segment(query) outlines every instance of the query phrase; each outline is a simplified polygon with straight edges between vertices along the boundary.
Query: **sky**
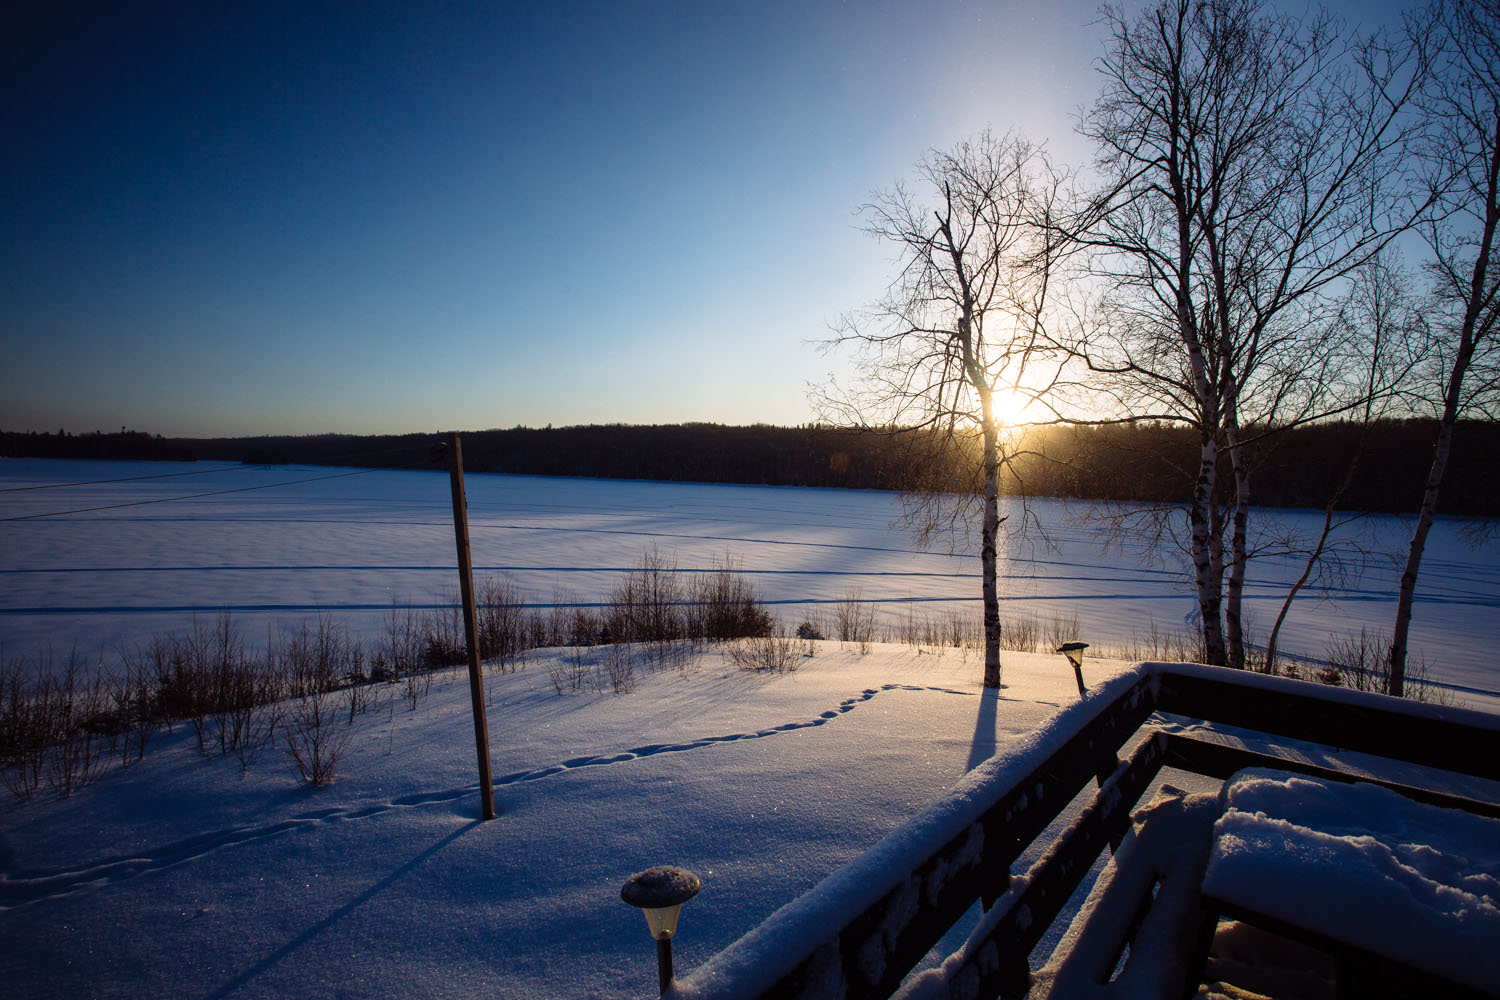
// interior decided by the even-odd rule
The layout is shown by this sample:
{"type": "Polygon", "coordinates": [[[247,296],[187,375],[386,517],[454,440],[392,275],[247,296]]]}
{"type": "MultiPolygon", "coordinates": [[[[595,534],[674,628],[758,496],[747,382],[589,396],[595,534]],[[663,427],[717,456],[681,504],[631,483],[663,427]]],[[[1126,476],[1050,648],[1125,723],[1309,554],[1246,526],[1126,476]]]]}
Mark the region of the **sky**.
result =
{"type": "MultiPolygon", "coordinates": [[[[1076,113],[1093,98],[1102,39],[1095,0],[721,3],[581,0],[564,4],[475,3],[47,4],[0,14],[0,145],[0,430],[129,429],[174,436],[392,432],[620,422],[802,423],[816,418],[807,391],[849,361],[818,349],[839,316],[874,302],[894,273],[892,253],[859,230],[858,207],[909,174],[923,154],[986,128],[1020,130],[1063,162],[1083,163],[1089,151],[1072,132],[1076,113]]],[[[1361,6],[1360,18],[1393,17],[1397,4],[1361,6]]]]}

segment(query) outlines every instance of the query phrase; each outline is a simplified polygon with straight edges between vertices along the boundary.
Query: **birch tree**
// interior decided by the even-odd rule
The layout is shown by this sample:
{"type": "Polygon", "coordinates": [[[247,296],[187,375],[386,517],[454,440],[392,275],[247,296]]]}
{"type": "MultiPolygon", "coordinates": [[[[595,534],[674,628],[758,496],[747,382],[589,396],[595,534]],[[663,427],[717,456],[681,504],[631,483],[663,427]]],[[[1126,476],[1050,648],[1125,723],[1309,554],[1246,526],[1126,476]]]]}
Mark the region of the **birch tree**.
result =
{"type": "Polygon", "coordinates": [[[1434,327],[1441,337],[1442,371],[1437,433],[1431,463],[1400,584],[1389,666],[1388,693],[1403,695],[1413,599],[1426,540],[1436,514],[1457,421],[1461,413],[1493,404],[1500,377],[1497,367],[1497,290],[1500,286],[1495,259],[1497,232],[1500,227],[1500,3],[1495,0],[1452,0],[1433,9],[1441,42],[1440,59],[1422,101],[1429,129],[1423,151],[1440,207],[1423,231],[1431,252],[1430,268],[1434,281],[1434,327]]]}
{"type": "Polygon", "coordinates": [[[1198,616],[1207,662],[1240,667],[1246,662],[1242,599],[1250,547],[1251,482],[1247,448],[1261,434],[1359,407],[1360,401],[1333,393],[1341,360],[1336,304],[1341,283],[1411,224],[1413,208],[1402,180],[1402,152],[1414,129],[1407,112],[1424,70],[1421,49],[1372,38],[1355,47],[1343,42],[1342,26],[1324,14],[1293,18],[1254,0],[1161,0],[1132,21],[1118,7],[1104,9],[1112,40],[1100,65],[1105,87],[1080,129],[1096,145],[1099,185],[1070,234],[1089,251],[1090,268],[1106,302],[1072,348],[1131,416],[1186,422],[1198,432],[1199,454],[1187,520],[1198,616]]]}
{"type": "Polygon", "coordinates": [[[932,152],[917,165],[915,186],[898,185],[862,208],[867,233],[897,249],[898,271],[881,302],[840,322],[828,347],[854,350],[859,378],[851,387],[833,386],[819,395],[820,407],[834,419],[942,441],[948,466],[939,471],[939,483],[914,484],[907,509],[929,538],[942,519],[953,525],[976,513],[979,525],[985,655],[984,686],[1001,686],[997,558],[1000,529],[1000,470],[1006,458],[998,406],[1004,393],[1015,391],[1037,356],[1053,250],[1046,218],[1056,205],[1059,183],[1038,148],[1014,134],[985,133],[948,150],[932,152]],[[969,471],[978,472],[978,494],[968,494],[969,471]]]}

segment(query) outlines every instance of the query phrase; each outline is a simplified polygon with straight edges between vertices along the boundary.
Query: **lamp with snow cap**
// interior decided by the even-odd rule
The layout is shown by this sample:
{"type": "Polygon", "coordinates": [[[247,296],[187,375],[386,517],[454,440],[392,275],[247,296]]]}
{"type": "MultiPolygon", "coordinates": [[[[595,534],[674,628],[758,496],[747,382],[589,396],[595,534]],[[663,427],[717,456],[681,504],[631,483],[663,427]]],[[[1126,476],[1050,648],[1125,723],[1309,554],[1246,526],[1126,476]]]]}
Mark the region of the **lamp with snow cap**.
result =
{"type": "Polygon", "coordinates": [[[1057,652],[1062,653],[1068,659],[1074,670],[1080,697],[1085,695],[1086,691],[1081,672],[1081,665],[1083,657],[1083,651],[1088,648],[1089,644],[1081,641],[1068,641],[1057,647],[1057,652]]]}
{"type": "Polygon", "coordinates": [[[652,936],[657,942],[660,992],[664,993],[673,979],[671,947],[681,905],[700,891],[701,881],[695,874],[683,868],[663,865],[650,868],[631,876],[621,889],[621,897],[625,902],[642,909],[652,936]]]}

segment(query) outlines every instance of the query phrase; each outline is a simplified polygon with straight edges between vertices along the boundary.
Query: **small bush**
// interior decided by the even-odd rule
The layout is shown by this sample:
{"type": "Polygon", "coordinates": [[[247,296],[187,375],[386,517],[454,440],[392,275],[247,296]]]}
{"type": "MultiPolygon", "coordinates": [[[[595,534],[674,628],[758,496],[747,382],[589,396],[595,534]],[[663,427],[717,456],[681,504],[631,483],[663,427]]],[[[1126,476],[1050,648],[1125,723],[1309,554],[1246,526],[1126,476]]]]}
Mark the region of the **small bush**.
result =
{"type": "Polygon", "coordinates": [[[795,638],[787,635],[772,634],[741,639],[732,644],[728,650],[731,661],[739,669],[761,672],[786,673],[796,670],[801,657],[795,638]]]}
{"type": "Polygon", "coordinates": [[[604,648],[602,656],[602,667],[613,691],[617,694],[629,693],[635,689],[635,660],[628,647],[616,644],[604,648]]]}
{"type": "Polygon", "coordinates": [[[351,728],[339,724],[340,706],[332,693],[311,691],[296,698],[289,708],[282,730],[285,749],[300,779],[318,788],[333,781],[339,764],[345,755],[352,733],[351,728]]]}
{"type": "Polygon", "coordinates": [[[589,647],[571,647],[561,657],[545,660],[545,669],[558,694],[585,690],[602,691],[603,687],[589,647]]]}
{"type": "MultiPolygon", "coordinates": [[[[1382,635],[1372,635],[1363,627],[1359,634],[1329,635],[1327,649],[1328,666],[1315,670],[1313,677],[1322,683],[1383,694],[1388,693],[1390,678],[1390,641],[1382,635]]],[[[1403,688],[1403,697],[1417,701],[1450,704],[1454,700],[1450,691],[1440,688],[1430,680],[1425,661],[1408,662],[1403,688]]]]}
{"type": "Polygon", "coordinates": [[[46,749],[54,735],[47,700],[38,698],[27,676],[25,661],[18,660],[0,660],[0,770],[7,788],[22,802],[31,799],[42,782],[46,749]]]}
{"type": "Polygon", "coordinates": [[[1206,662],[1206,651],[1201,634],[1193,630],[1168,630],[1160,628],[1155,621],[1151,620],[1146,631],[1141,634],[1132,629],[1131,638],[1119,651],[1120,658],[1142,661],[1189,662],[1201,663],[1206,662]]]}
{"type": "Polygon", "coordinates": [[[772,631],[774,620],[761,604],[753,587],[740,571],[737,563],[727,555],[722,563],[716,560],[712,569],[696,576],[691,587],[691,602],[687,610],[686,633],[713,643],[744,637],[768,636],[772,631]]]}
{"type": "Polygon", "coordinates": [[[371,677],[388,681],[420,668],[424,643],[421,632],[421,623],[410,605],[399,605],[394,600],[386,615],[382,634],[371,657],[371,677]]]}
{"type": "Polygon", "coordinates": [[[1000,648],[1022,652],[1036,651],[1040,630],[1035,616],[1024,618],[1014,618],[1001,621],[1000,648]]]}
{"type": "Polygon", "coordinates": [[[520,592],[509,579],[488,577],[477,582],[475,591],[476,619],[479,646],[485,659],[502,672],[512,672],[518,668],[522,661],[530,631],[528,619],[520,592]]]}
{"type": "Polygon", "coordinates": [[[796,637],[779,631],[774,631],[768,636],[751,636],[746,639],[739,639],[729,647],[729,661],[741,670],[753,670],[758,673],[791,673],[801,661],[802,657],[796,637]]]}
{"type": "Polygon", "coordinates": [[[450,594],[447,605],[430,611],[423,616],[421,625],[423,640],[420,668],[433,669],[467,664],[468,660],[467,643],[465,639],[461,603],[457,594],[450,594]]]}
{"type": "MultiPolygon", "coordinates": [[[[112,720],[110,716],[110,696],[100,667],[90,672],[75,650],[70,652],[59,671],[50,652],[38,661],[33,681],[26,683],[8,679],[5,686],[10,689],[4,714],[6,718],[7,786],[21,800],[30,799],[43,780],[61,797],[67,797],[94,778],[107,747],[112,720]]],[[[22,668],[18,665],[13,677],[19,677],[22,668]]]]}
{"type": "Polygon", "coordinates": [[[873,607],[862,599],[862,592],[857,588],[852,588],[835,606],[835,631],[839,642],[857,644],[861,654],[868,654],[871,644],[875,641],[876,615],[873,607]]]}

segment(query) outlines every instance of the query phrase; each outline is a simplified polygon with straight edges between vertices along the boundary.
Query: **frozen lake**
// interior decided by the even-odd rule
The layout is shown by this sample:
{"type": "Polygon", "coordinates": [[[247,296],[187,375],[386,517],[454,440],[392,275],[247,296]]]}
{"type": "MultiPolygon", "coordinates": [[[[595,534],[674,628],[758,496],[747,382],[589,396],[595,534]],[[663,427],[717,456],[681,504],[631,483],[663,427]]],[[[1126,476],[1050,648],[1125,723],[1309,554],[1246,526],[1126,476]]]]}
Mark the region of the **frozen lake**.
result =
{"type": "MultiPolygon", "coordinates": [[[[449,480],[442,472],[0,459],[0,649],[7,658],[30,657],[47,648],[104,654],[231,609],[249,639],[327,613],[360,635],[374,632],[392,603],[432,607],[457,589],[449,480]]],[[[900,499],[880,492],[486,475],[467,477],[475,575],[509,577],[532,605],[599,602],[654,547],[686,573],[733,561],[786,623],[829,617],[834,604],[856,589],[891,622],[954,611],[978,616],[978,557],[920,550],[895,523],[900,499]]],[[[1011,541],[1005,560],[1002,616],[1077,619],[1079,639],[1115,649],[1150,631],[1189,628],[1194,607],[1183,555],[1133,533],[1111,548],[1087,504],[1045,499],[1031,505],[1046,534],[1011,541]]],[[[1453,522],[1439,521],[1427,546],[1412,633],[1413,657],[1424,658],[1431,675],[1475,707],[1489,707],[1500,682],[1493,652],[1500,640],[1500,567],[1493,551],[1470,548],[1453,522]]],[[[1280,643],[1284,652],[1320,658],[1331,634],[1387,631],[1393,619],[1396,583],[1409,529],[1404,518],[1375,518],[1358,527],[1372,557],[1361,575],[1307,593],[1296,603],[1280,643]]],[[[1254,641],[1263,643],[1301,559],[1275,556],[1255,560],[1245,600],[1254,641]]],[[[1311,532],[1322,520],[1314,511],[1260,511],[1258,520],[1278,531],[1311,532]]]]}

